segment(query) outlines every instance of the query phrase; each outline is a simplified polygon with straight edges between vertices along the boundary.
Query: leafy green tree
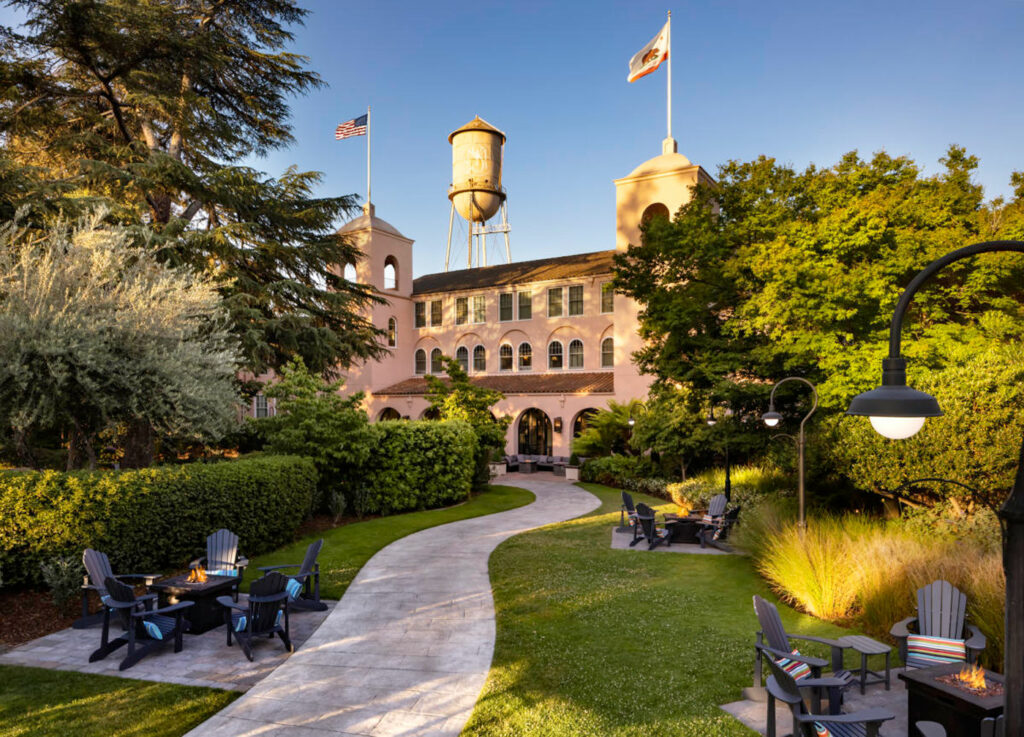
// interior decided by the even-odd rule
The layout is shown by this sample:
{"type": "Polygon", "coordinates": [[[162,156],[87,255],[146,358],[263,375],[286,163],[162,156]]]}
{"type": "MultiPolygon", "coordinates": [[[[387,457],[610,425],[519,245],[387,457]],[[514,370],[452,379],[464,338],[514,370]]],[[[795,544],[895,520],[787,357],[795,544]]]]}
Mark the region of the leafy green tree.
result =
{"type": "Polygon", "coordinates": [[[644,402],[634,399],[621,403],[611,399],[608,403],[608,408],[599,411],[588,418],[585,429],[572,442],[572,452],[585,457],[605,456],[613,454],[636,455],[638,450],[629,442],[634,429],[628,424],[631,417],[636,421],[645,410],[644,402]]]}
{"type": "Polygon", "coordinates": [[[382,348],[363,308],[376,299],[370,288],[339,278],[337,265],[356,261],[358,252],[334,232],[337,219],[353,210],[354,198],[313,196],[320,174],[289,169],[275,178],[241,163],[292,143],[288,98],[323,85],[304,58],[285,50],[307,12],[289,0],[7,0],[27,18],[23,31],[0,27],[0,76],[4,81],[0,95],[0,214],[25,205],[36,223],[57,211],[74,214],[101,201],[109,205],[111,219],[133,226],[160,248],[160,260],[175,266],[186,265],[216,277],[241,347],[245,367],[257,374],[299,355],[313,372],[329,374],[352,359],[378,356],[382,348]]]}
{"type": "MultiPolygon", "coordinates": [[[[15,220],[0,226],[0,421],[24,464],[34,466],[33,437],[48,430],[60,430],[68,437],[67,469],[96,465],[96,437],[102,430],[121,424],[141,423],[163,435],[200,439],[216,439],[234,424],[237,410],[235,375],[237,349],[213,281],[186,268],[171,268],[158,262],[153,248],[137,245],[125,228],[102,226],[103,212],[72,225],[62,222],[45,231],[27,230],[15,220]]],[[[127,465],[146,465],[152,459],[133,457],[126,453],[127,465]]]]}
{"type": "Polygon", "coordinates": [[[699,461],[707,456],[710,440],[706,420],[707,412],[697,393],[687,387],[683,386],[678,388],[668,387],[654,394],[646,404],[646,411],[641,411],[637,417],[629,441],[632,448],[640,452],[649,451],[658,454],[663,462],[677,469],[682,480],[686,479],[688,467],[695,461],[699,461]]]}
{"type": "Polygon", "coordinates": [[[296,357],[281,369],[278,380],[265,386],[264,392],[267,397],[277,400],[277,413],[271,417],[254,420],[266,439],[265,451],[276,454],[305,456],[313,460],[319,474],[320,498],[315,506],[336,516],[341,514],[348,503],[358,507],[358,496],[363,490],[360,486],[361,473],[375,443],[376,435],[360,405],[363,399],[362,392],[343,399],[337,392],[342,381],[326,381],[308,370],[301,358],[296,357]]]}
{"type": "Polygon", "coordinates": [[[506,442],[506,431],[511,420],[508,416],[497,417],[492,413],[493,406],[504,397],[503,393],[475,385],[457,361],[449,357],[443,357],[443,366],[448,378],[444,379],[427,374],[428,391],[427,398],[438,411],[442,420],[462,420],[468,422],[477,434],[478,446],[474,490],[482,491],[489,482],[489,460],[503,454],[506,442]]]}

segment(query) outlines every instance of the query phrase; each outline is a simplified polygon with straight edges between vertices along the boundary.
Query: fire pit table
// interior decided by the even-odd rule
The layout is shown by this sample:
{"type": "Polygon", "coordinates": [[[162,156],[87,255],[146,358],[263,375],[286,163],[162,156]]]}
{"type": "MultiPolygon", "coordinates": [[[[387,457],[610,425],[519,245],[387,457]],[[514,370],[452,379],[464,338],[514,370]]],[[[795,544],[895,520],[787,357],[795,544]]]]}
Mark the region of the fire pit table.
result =
{"type": "Polygon", "coordinates": [[[190,623],[189,634],[202,634],[224,623],[224,608],[215,601],[218,596],[231,595],[238,586],[240,578],[232,576],[207,575],[205,582],[189,582],[187,573],[154,583],[148,587],[159,595],[160,606],[172,605],[184,601],[191,601],[195,604],[186,610],[184,615],[190,623]]]}
{"type": "Polygon", "coordinates": [[[998,716],[1003,713],[1004,701],[1002,690],[1004,682],[1003,676],[987,670],[983,671],[986,683],[997,686],[997,694],[980,694],[949,682],[942,678],[957,674],[966,667],[964,663],[958,662],[939,665],[922,669],[911,669],[899,674],[899,678],[905,682],[908,695],[908,714],[909,734],[915,734],[913,725],[918,721],[932,721],[944,725],[947,737],[980,737],[981,719],[998,716]]]}

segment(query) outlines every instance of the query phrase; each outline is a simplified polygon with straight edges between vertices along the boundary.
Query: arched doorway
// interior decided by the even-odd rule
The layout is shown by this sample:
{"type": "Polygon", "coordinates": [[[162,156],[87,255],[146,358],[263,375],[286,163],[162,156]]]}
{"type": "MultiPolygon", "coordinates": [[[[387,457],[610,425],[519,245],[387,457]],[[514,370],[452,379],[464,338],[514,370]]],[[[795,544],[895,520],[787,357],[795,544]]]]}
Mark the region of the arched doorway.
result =
{"type": "Polygon", "coordinates": [[[421,420],[432,420],[430,421],[440,420],[441,416],[440,410],[436,406],[432,406],[423,411],[421,415],[421,420]]]}
{"type": "Polygon", "coordinates": [[[577,438],[585,430],[586,430],[592,417],[598,413],[598,410],[594,408],[588,408],[579,412],[576,416],[573,423],[573,439],[577,438]]]}
{"type": "Polygon", "coordinates": [[[401,419],[401,414],[396,409],[389,407],[385,407],[380,413],[378,417],[378,421],[392,421],[401,419]]]}
{"type": "Polygon", "coordinates": [[[541,410],[535,408],[525,411],[520,417],[518,427],[518,454],[523,455],[551,455],[553,436],[551,422],[547,415],[541,410]]]}

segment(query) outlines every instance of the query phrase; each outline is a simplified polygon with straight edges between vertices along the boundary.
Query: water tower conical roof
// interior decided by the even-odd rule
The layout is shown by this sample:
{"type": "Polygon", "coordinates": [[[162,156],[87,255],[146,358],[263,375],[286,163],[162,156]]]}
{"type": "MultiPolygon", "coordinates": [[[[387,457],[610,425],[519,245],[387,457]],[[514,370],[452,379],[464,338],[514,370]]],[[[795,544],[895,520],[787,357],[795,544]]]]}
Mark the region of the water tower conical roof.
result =
{"type": "Polygon", "coordinates": [[[474,119],[451,133],[448,138],[450,144],[454,136],[461,132],[473,130],[479,130],[493,132],[500,135],[503,143],[506,141],[506,135],[500,130],[485,121],[477,115],[474,119]]]}

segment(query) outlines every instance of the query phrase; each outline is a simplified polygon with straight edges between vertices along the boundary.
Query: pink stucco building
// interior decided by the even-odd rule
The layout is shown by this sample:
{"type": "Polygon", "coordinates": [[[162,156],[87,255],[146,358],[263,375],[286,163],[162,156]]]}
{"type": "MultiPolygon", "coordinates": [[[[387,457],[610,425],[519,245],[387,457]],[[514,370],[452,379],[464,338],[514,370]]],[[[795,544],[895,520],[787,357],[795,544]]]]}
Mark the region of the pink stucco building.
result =
{"type": "Polygon", "coordinates": [[[616,231],[613,249],[425,275],[414,279],[414,241],[375,213],[373,205],[341,229],[365,255],[357,265],[346,267],[345,276],[374,286],[388,301],[371,309],[374,324],[386,331],[387,355],[381,360],[363,363],[348,372],[343,392],[366,392],[365,406],[372,420],[422,418],[428,411],[425,374],[439,373],[442,354],[459,359],[475,381],[505,394],[494,413],[511,416],[506,453],[566,455],[588,412],[606,407],[608,401],[645,397],[652,378],[639,374],[631,356],[640,346],[637,330],[637,303],[610,290],[614,254],[640,242],[640,224],[654,215],[668,216],[690,199],[693,184],[711,179],[703,169],[678,153],[666,153],[642,164],[615,183],[616,231]]]}

